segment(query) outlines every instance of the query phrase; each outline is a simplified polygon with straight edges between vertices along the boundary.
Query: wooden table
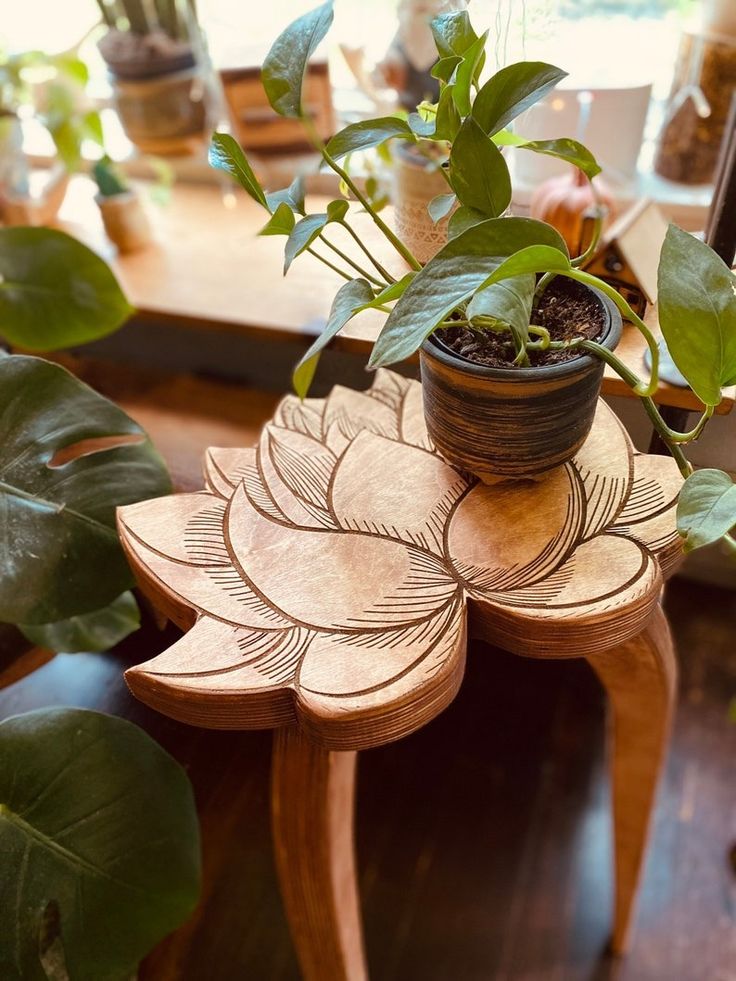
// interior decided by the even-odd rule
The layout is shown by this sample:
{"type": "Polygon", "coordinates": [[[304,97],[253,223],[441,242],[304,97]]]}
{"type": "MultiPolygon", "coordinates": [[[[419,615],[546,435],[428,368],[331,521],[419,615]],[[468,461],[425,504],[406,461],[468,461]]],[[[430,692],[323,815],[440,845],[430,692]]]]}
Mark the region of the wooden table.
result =
{"type": "Polygon", "coordinates": [[[462,682],[468,634],[532,658],[584,657],[609,693],[612,709],[612,765],[616,884],[612,948],[625,951],[674,699],[676,667],[668,627],[659,603],[664,578],[675,570],[682,554],[673,518],[681,479],[671,459],[636,453],[615,415],[601,401],[592,433],[575,459],[537,483],[486,486],[448,466],[431,448],[424,425],[419,384],[382,370],[367,394],[336,387],[327,399],[284,398],[253,449],[209,449],[205,459],[205,491],[144,502],[119,511],[120,536],[141,585],[160,609],[188,632],[163,654],[126,672],[128,683],[138,698],[172,718],[212,729],[275,729],[272,806],[275,852],[286,910],[306,981],[366,978],[352,840],[353,795],[357,751],[399,739],[426,724],[450,703],[462,682]]]}
{"type": "MultiPolygon", "coordinates": [[[[163,323],[229,332],[276,341],[304,338],[305,347],[324,326],[333,296],[343,280],[317,260],[306,254],[299,257],[283,278],[283,237],[255,237],[265,223],[265,211],[240,190],[224,193],[220,185],[176,184],[168,206],[151,208],[157,243],[141,252],[120,257],[105,237],[89,180],[80,176],[73,180],[61,214],[62,225],[109,259],[138,315],[163,323]]],[[[368,310],[349,323],[333,344],[366,357],[383,321],[381,314],[368,310]]],[[[366,215],[355,214],[355,224],[391,272],[400,276],[407,269],[366,215]]],[[[643,361],[645,342],[637,330],[627,325],[616,353],[642,377],[648,376],[643,361]]],[[[695,411],[702,408],[692,392],[661,381],[655,398],[661,405],[695,411]]],[[[631,389],[607,366],[603,384],[604,395],[631,396],[631,389]]],[[[356,246],[341,228],[329,230],[336,244],[357,258],[356,246]]],[[[730,389],[716,412],[727,413],[733,407],[736,389],[730,389]]],[[[323,211],[328,198],[313,197],[309,202],[311,210],[323,211]]],[[[656,329],[656,310],[650,309],[647,320],[656,329]]]]}

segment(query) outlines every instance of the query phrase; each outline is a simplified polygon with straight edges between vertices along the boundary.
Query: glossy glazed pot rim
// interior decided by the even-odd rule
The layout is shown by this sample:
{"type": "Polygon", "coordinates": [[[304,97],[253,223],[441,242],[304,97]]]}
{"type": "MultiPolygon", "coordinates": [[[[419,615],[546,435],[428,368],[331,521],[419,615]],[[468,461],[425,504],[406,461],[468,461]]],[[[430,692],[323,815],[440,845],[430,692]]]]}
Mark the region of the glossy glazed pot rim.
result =
{"type": "MultiPolygon", "coordinates": [[[[464,373],[487,379],[525,382],[557,379],[575,375],[588,370],[595,365],[603,365],[603,361],[591,354],[580,355],[561,363],[531,367],[516,367],[500,368],[477,364],[459,356],[453,352],[440,340],[431,335],[422,344],[421,351],[448,366],[464,373]]],[[[586,284],[585,288],[593,292],[603,308],[606,318],[602,333],[594,339],[610,350],[614,350],[620,341],[623,328],[622,316],[613,301],[599,290],[586,284]]]]}

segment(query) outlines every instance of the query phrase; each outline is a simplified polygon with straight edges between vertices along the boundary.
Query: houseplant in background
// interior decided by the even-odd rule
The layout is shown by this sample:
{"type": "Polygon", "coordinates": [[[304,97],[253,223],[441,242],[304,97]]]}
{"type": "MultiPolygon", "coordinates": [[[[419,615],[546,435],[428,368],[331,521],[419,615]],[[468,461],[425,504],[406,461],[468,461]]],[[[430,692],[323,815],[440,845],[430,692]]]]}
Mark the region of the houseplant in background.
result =
{"type": "Polygon", "coordinates": [[[124,130],[131,142],[144,152],[164,155],[190,152],[198,147],[205,131],[207,86],[202,61],[203,44],[197,21],[194,0],[156,0],[152,5],[140,0],[97,0],[106,30],[99,43],[99,50],[109,69],[115,104],[124,130]]]}
{"type": "Polygon", "coordinates": [[[428,261],[447,241],[450,211],[435,220],[429,209],[430,203],[436,198],[441,199],[448,191],[447,182],[442,169],[447,163],[446,149],[441,144],[426,140],[421,142],[396,141],[391,151],[392,176],[391,199],[394,210],[396,231],[421,263],[428,261]]]}
{"type": "MultiPolygon", "coordinates": [[[[0,976],[9,979],[129,979],[152,946],[189,916],[198,898],[200,874],[199,835],[192,790],[183,769],[136,725],[104,714],[57,707],[27,713],[0,722],[0,895],[4,923],[0,935],[0,976]]],[[[140,427],[121,410],[57,365],[34,356],[4,354],[0,356],[0,533],[4,543],[0,581],[0,620],[18,625],[34,643],[62,651],[105,650],[138,626],[138,611],[129,588],[132,582],[114,530],[115,506],[165,493],[171,488],[165,466],[140,427]]],[[[131,311],[111,271],[94,253],[62,232],[39,228],[0,228],[0,335],[28,349],[47,351],[92,340],[118,328],[131,311]]]]}
{"type": "Polygon", "coordinates": [[[5,224],[47,224],[53,221],[65,196],[69,173],[78,169],[81,163],[83,140],[89,140],[101,146],[103,138],[100,116],[90,103],[84,90],[89,76],[85,64],[71,52],[49,55],[40,51],[28,51],[11,55],[0,52],[0,217],[5,224]],[[30,166],[23,149],[22,115],[30,111],[47,130],[55,145],[58,160],[49,170],[48,179],[41,193],[32,196],[30,166]]]}
{"type": "Polygon", "coordinates": [[[139,251],[151,242],[151,229],[139,196],[136,191],[132,190],[119,170],[106,155],[95,163],[92,169],[92,174],[98,189],[96,199],[107,235],[121,253],[139,251]]]}
{"type": "Polygon", "coordinates": [[[294,371],[295,389],[306,395],[321,351],[352,317],[371,307],[387,314],[369,363],[372,368],[395,363],[420,350],[427,428],[444,457],[486,478],[538,476],[572,456],[584,438],[604,362],[614,368],[636,393],[686,479],[680,497],[679,526],[688,549],[725,537],[736,522],[736,490],[729,475],[716,471],[693,473],[681,447],[699,436],[721,398],[721,388],[736,382],[736,298],[732,273],[708,247],[672,225],[663,248],[659,272],[660,321],[673,358],[704,406],[703,416],[689,433],[674,432],[665,424],[652,398],[658,386],[658,344],[648,327],[611,286],[578,268],[587,256],[571,258],[559,233],[542,221],[503,216],[511,197],[510,175],[498,146],[508,144],[563,158],[591,178],[600,170],[589,152],[574,140],[526,141],[506,128],[517,115],[549,91],[565,73],[550,65],[526,62],[508,66],[480,85],[486,35],[477,36],[465,12],[443,15],[432,22],[439,58],[434,70],[441,83],[440,100],[405,119],[388,117],[351,124],[323,145],[302,109],[301,90],[307,59],[329,30],[333,9],[330,1],[295,21],[276,40],[263,64],[263,82],[274,110],[302,121],[326,164],[340,177],[343,187],[366,212],[410,269],[398,279],[391,274],[349,224],[351,199],[335,199],[322,214],[306,214],[300,184],[266,195],[238,144],[226,134],[214,134],[210,155],[212,164],[230,173],[270,216],[263,233],[286,235],[285,270],[304,251],[326,262],[346,280],[335,297],[326,327],[294,371]],[[449,145],[446,193],[431,203],[435,217],[458,205],[448,224],[449,243],[424,267],[370,204],[340,162],[346,154],[397,139],[431,139],[449,145]],[[642,333],[652,355],[651,379],[641,381],[611,350],[621,315],[642,333]],[[584,377],[595,370],[599,375],[581,400],[575,392],[560,405],[554,393],[561,375],[568,394],[570,376],[584,377]],[[356,240],[370,269],[342,251],[328,234],[339,225],[356,240]],[[534,432],[552,416],[553,459],[534,432]],[[582,306],[567,303],[568,282],[584,286],[582,306]],[[570,312],[553,324],[544,305],[560,306],[560,299],[570,312]],[[517,445],[510,458],[505,451],[512,434],[517,445]],[[574,430],[565,447],[560,431],[574,430]]]}

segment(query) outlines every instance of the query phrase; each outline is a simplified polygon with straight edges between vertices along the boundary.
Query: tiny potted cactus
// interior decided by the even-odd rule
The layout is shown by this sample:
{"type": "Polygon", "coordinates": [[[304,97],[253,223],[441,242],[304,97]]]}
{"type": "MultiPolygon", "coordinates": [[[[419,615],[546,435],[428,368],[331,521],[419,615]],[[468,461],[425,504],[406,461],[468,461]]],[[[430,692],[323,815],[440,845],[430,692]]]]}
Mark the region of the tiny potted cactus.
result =
{"type": "Polygon", "coordinates": [[[104,156],[94,164],[92,174],[98,189],[96,200],[100,211],[107,236],[117,247],[121,253],[128,253],[140,250],[149,244],[152,238],[150,226],[138,194],[132,190],[108,156],[104,156]]]}
{"type": "Polygon", "coordinates": [[[705,244],[672,224],[659,257],[659,323],[673,359],[704,408],[694,429],[677,433],[666,424],[653,399],[659,384],[659,349],[652,331],[614,288],[581,268],[595,247],[603,215],[598,214],[593,241],[584,254],[571,257],[562,235],[547,222],[505,215],[511,198],[510,175],[500,147],[510,145],[564,159],[592,180],[600,170],[590,151],[573,139],[528,141],[507,128],[514,119],[553,88],[566,74],[552,65],[528,61],[505,67],[482,84],[479,78],[486,35],[477,36],[464,10],[443,14],[431,22],[440,57],[432,71],[440,81],[439,100],[404,119],[392,116],[352,123],[323,144],[302,104],[301,92],[307,60],[332,23],[331,0],[287,27],[264,60],[261,77],[274,110],[302,121],[324,162],[339,176],[344,196],[330,203],[322,214],[307,214],[301,184],[266,195],[238,144],[227,134],[214,134],[210,162],[231,174],[269,215],[263,233],[285,235],[285,269],[304,251],[325,262],[345,280],[337,292],[325,328],[294,370],[296,394],[306,396],[321,351],[352,318],[367,309],[380,310],[386,318],[369,360],[370,369],[395,364],[419,352],[426,426],[434,445],[450,463],[487,481],[543,478],[575,455],[589,432],[606,363],[633,389],[684,476],[678,518],[686,549],[723,539],[736,550],[730,531],[736,523],[736,488],[730,475],[714,470],[694,471],[682,448],[699,436],[721,400],[723,387],[736,384],[736,280],[727,265],[705,244]],[[381,216],[341,163],[348,154],[396,140],[433,140],[447,151],[446,191],[431,203],[435,214],[449,213],[448,242],[425,266],[381,216]],[[390,271],[350,224],[352,204],[366,211],[405,265],[405,272],[390,271]],[[642,380],[614,353],[624,318],[643,335],[651,356],[651,377],[642,380]],[[362,250],[347,255],[335,242],[331,231],[339,224],[362,250]]]}
{"type": "Polygon", "coordinates": [[[206,89],[201,62],[202,41],[197,22],[194,0],[157,0],[152,5],[140,0],[97,0],[107,30],[99,43],[99,50],[109,69],[115,104],[124,130],[131,142],[143,152],[166,155],[190,152],[201,145],[206,123],[206,89]]]}

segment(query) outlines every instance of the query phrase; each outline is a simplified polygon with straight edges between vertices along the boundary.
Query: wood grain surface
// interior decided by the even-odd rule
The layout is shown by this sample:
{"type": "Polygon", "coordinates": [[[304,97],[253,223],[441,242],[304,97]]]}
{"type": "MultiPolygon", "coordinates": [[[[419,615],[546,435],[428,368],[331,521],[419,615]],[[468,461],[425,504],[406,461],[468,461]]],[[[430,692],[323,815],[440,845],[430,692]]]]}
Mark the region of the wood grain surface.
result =
{"type": "MultiPolygon", "coordinates": [[[[565,981],[698,981],[736,977],[736,948],[733,911],[736,882],[728,857],[733,835],[735,727],[728,722],[728,703],[736,689],[732,642],[735,593],[674,579],[666,604],[683,660],[677,723],[657,812],[635,937],[625,960],[608,960],[605,951],[611,913],[608,799],[602,753],[602,697],[583,660],[529,661],[471,641],[465,681],[456,700],[440,717],[408,739],[361,755],[357,821],[358,865],[368,956],[374,977],[386,981],[533,981],[564,977],[565,981]]],[[[74,704],[117,714],[140,723],[185,765],[194,785],[203,831],[205,886],[201,904],[192,920],[161,944],[141,968],[140,981],[198,981],[202,978],[295,981],[299,975],[282,911],[271,858],[268,807],[270,733],[208,732],[168,720],[129,696],[121,668],[150,658],[177,640],[173,626],[161,634],[146,617],[144,628],[111,654],[58,656],[24,678],[12,673],[0,695],[0,718],[46,705],[74,704]]],[[[182,378],[172,383],[106,366],[98,373],[85,366],[86,378],[108,394],[146,412],[146,426],[177,472],[180,490],[199,487],[197,457],[208,444],[248,445],[271,414],[267,395],[182,378]]]]}
{"type": "Polygon", "coordinates": [[[423,727],[453,701],[464,675],[467,618],[471,634],[531,657],[605,657],[597,667],[612,692],[617,721],[614,760],[617,895],[612,944],[620,952],[626,943],[666,735],[670,701],[662,702],[656,670],[672,655],[655,626],[663,573],[673,570],[682,552],[673,519],[680,478],[672,459],[637,454],[612,410],[600,402],[592,431],[575,458],[542,480],[487,484],[449,465],[434,451],[425,426],[419,383],[382,370],[367,394],[337,387],[327,399],[283,399],[254,449],[209,449],[205,463],[206,491],[145,502],[119,510],[120,536],[141,585],[158,608],[189,632],[162,654],[125,674],[132,691],[153,708],[180,720],[211,728],[276,728],[274,767],[274,829],[281,886],[303,973],[308,980],[361,981],[365,976],[350,829],[354,751],[395,741],[423,727]]]}
{"type": "Polygon", "coordinates": [[[639,455],[612,411],[600,402],[593,430],[574,461],[552,472],[546,480],[488,486],[446,464],[432,449],[424,423],[420,385],[383,370],[367,394],[336,387],[327,399],[283,399],[255,448],[208,450],[205,491],[141,503],[119,511],[120,536],[141,584],[158,607],[189,632],[165,654],[127,673],[132,690],[150,705],[186,722],[216,728],[260,728],[298,722],[328,750],[362,749],[398,739],[427,723],[452,700],[463,677],[467,604],[472,634],[532,657],[582,656],[613,647],[642,631],[655,607],[664,572],[672,571],[681,553],[673,511],[681,480],[672,459],[639,455]]]}
{"type": "Polygon", "coordinates": [[[604,686],[610,699],[609,735],[613,797],[616,884],[612,948],[615,954],[625,953],[630,945],[635,900],[648,841],[655,795],[669,740],[677,683],[677,668],[668,622],[659,606],[646,629],[617,649],[591,656],[588,660],[604,686]]]}
{"type": "Polygon", "coordinates": [[[357,753],[326,751],[307,738],[296,725],[277,730],[274,744],[272,774],[272,821],[275,857],[285,909],[305,981],[368,981],[356,878],[353,829],[357,753]]]}

